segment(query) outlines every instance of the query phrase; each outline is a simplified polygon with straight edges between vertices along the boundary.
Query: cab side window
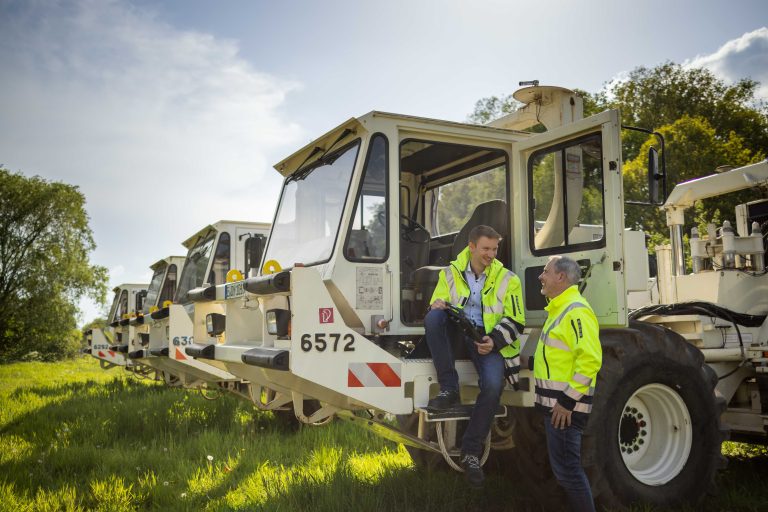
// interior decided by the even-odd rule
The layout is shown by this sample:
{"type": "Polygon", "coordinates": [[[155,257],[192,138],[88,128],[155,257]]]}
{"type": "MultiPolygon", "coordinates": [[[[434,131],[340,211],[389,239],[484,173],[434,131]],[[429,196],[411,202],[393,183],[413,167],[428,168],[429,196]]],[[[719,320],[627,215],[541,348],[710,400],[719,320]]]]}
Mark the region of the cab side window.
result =
{"type": "Polygon", "coordinates": [[[209,284],[212,285],[223,284],[226,280],[226,275],[230,269],[230,260],[231,256],[230,243],[230,235],[226,232],[222,232],[219,237],[213,257],[213,261],[209,277],[209,284]]]}
{"type": "Polygon", "coordinates": [[[374,134],[371,140],[368,152],[355,207],[344,247],[344,255],[350,261],[380,262],[386,259],[388,251],[388,187],[387,180],[388,158],[388,145],[387,138],[382,134],[374,134]]]}
{"type": "Polygon", "coordinates": [[[601,134],[598,133],[537,151],[528,160],[529,193],[529,237],[532,254],[541,255],[577,251],[605,246],[604,227],[605,221],[601,134]]]}

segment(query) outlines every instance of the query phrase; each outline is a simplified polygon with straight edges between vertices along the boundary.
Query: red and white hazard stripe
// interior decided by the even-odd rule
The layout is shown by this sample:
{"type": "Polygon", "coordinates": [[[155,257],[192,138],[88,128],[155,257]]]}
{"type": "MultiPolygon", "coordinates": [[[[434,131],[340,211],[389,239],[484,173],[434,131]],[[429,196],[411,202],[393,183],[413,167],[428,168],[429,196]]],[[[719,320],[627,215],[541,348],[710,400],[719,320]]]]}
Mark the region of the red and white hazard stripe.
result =
{"type": "Polygon", "coordinates": [[[401,363],[390,364],[386,363],[349,363],[348,376],[348,387],[401,387],[401,363]]]}

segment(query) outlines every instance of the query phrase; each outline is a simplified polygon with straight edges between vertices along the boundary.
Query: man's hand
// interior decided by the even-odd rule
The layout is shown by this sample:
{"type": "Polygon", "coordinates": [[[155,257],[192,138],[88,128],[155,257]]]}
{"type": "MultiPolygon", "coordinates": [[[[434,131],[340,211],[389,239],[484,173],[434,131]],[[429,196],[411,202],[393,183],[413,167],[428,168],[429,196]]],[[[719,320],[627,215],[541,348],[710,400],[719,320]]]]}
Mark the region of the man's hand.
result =
{"type": "Polygon", "coordinates": [[[475,345],[479,354],[482,355],[487,355],[493,350],[494,346],[493,340],[487,335],[482,338],[481,342],[475,342],[475,345]]]}
{"type": "Polygon", "coordinates": [[[564,429],[571,425],[571,420],[572,412],[562,406],[561,406],[557,401],[552,409],[551,408],[552,416],[551,423],[554,428],[559,429],[564,429]]]}
{"type": "Polygon", "coordinates": [[[440,299],[436,299],[434,303],[429,307],[432,309],[441,309],[443,310],[447,308],[447,306],[444,300],[440,299]]]}

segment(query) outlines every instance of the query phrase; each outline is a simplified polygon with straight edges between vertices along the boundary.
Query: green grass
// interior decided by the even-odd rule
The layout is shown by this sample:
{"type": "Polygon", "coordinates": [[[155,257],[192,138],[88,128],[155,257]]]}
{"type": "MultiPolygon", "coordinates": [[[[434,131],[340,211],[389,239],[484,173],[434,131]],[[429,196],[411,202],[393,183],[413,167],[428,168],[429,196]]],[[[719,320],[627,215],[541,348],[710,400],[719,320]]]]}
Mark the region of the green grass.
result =
{"type": "MultiPolygon", "coordinates": [[[[92,357],[60,363],[22,363],[0,366],[0,511],[149,510],[373,511],[378,510],[415,511],[469,511],[524,510],[532,501],[525,488],[500,476],[490,476],[483,492],[469,491],[458,473],[416,471],[405,449],[340,420],[324,427],[292,428],[271,413],[259,412],[248,403],[231,395],[207,402],[198,393],[133,379],[117,368],[104,372],[92,357]]],[[[705,510],[765,510],[768,492],[761,483],[768,482],[768,454],[765,448],[728,442],[724,450],[731,464],[719,477],[721,493],[706,502],[705,510]]]]}

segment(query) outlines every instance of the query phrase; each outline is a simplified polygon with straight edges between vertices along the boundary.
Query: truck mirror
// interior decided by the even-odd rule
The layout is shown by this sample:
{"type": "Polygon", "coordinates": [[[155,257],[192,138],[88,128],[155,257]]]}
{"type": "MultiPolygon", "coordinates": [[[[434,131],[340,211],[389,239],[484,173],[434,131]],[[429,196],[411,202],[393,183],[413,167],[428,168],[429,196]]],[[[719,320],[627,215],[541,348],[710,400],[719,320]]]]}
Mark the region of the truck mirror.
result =
{"type": "Polygon", "coordinates": [[[140,313],[143,309],[144,303],[144,301],[147,295],[147,291],[146,290],[142,290],[137,294],[136,299],[136,311],[140,313]]]}
{"type": "Polygon", "coordinates": [[[246,240],[244,250],[245,248],[245,272],[248,277],[251,277],[251,269],[258,269],[260,265],[261,259],[263,254],[265,237],[261,235],[254,235],[246,240]]]}
{"type": "Polygon", "coordinates": [[[659,181],[662,176],[659,170],[659,154],[655,147],[650,147],[648,155],[648,171],[647,169],[648,179],[649,201],[652,204],[660,204],[659,189],[659,181]]]}

